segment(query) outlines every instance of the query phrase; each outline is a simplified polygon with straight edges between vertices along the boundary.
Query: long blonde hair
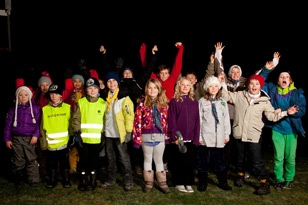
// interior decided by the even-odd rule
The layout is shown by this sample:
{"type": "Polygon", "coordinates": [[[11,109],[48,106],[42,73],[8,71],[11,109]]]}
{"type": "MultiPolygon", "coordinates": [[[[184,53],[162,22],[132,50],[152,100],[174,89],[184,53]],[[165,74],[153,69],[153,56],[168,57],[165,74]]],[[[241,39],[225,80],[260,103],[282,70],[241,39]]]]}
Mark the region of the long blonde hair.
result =
{"type": "Polygon", "coordinates": [[[180,89],[180,85],[183,80],[187,80],[189,82],[190,86],[190,90],[188,94],[189,98],[193,101],[195,100],[194,98],[195,94],[194,92],[194,88],[192,84],[192,83],[189,78],[184,76],[185,77],[182,77],[178,80],[176,85],[175,90],[174,98],[178,100],[176,101],[183,101],[182,97],[181,96],[180,89]]]}
{"type": "Polygon", "coordinates": [[[156,79],[153,78],[149,79],[145,87],[145,100],[144,105],[147,107],[152,108],[152,104],[153,100],[149,97],[148,90],[149,84],[152,83],[157,87],[158,91],[158,95],[155,101],[155,102],[159,108],[163,108],[167,107],[169,103],[169,99],[167,97],[165,93],[166,92],[164,88],[162,87],[161,82],[156,79]]]}

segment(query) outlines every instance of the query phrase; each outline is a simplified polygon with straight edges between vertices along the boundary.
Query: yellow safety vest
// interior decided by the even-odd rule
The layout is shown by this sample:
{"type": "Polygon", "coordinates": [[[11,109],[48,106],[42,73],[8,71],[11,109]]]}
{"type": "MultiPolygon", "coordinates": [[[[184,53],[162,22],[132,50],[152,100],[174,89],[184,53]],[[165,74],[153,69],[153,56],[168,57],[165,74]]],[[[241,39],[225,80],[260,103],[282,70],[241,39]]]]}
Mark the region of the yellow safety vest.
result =
{"type": "Polygon", "coordinates": [[[92,144],[100,144],[101,142],[101,134],[103,130],[103,120],[106,107],[105,101],[101,98],[99,98],[97,102],[90,102],[84,97],[78,101],[79,106],[81,115],[81,138],[82,136],[83,143],[92,144]]]}
{"type": "Polygon", "coordinates": [[[68,143],[69,137],[69,122],[70,118],[71,106],[63,102],[61,107],[53,107],[49,104],[42,108],[43,114],[43,129],[46,130],[46,133],[48,145],[49,148],[54,149],[58,148],[68,143]]]}

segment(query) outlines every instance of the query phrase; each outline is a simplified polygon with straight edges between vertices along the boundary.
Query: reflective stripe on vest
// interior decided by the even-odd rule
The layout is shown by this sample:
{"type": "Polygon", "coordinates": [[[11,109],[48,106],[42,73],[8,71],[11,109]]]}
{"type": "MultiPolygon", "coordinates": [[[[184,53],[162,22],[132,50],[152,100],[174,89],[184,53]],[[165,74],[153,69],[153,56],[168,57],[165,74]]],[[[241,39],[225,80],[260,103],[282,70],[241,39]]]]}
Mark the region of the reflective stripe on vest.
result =
{"type": "Polygon", "coordinates": [[[71,110],[70,105],[64,103],[63,102],[61,107],[53,107],[49,104],[44,107],[43,106],[42,112],[43,110],[43,123],[44,121],[43,127],[45,131],[46,129],[46,135],[49,149],[55,149],[60,147],[68,143],[69,137],[69,133],[68,133],[70,114],[71,110]]]}
{"type": "Polygon", "coordinates": [[[85,98],[83,98],[78,101],[80,109],[81,115],[81,135],[83,142],[83,143],[92,144],[97,144],[101,143],[101,134],[103,130],[103,119],[105,111],[105,102],[103,99],[99,98],[97,102],[90,102],[85,98]]]}

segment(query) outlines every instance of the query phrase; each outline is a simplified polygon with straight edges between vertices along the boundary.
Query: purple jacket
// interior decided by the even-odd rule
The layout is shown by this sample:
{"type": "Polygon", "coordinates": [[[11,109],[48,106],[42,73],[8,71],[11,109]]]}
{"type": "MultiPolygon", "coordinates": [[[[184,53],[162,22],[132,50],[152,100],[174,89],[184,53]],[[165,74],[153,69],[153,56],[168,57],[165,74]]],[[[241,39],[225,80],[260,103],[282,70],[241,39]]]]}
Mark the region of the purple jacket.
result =
{"type": "Polygon", "coordinates": [[[192,140],[197,147],[199,145],[200,129],[199,107],[197,99],[193,101],[186,95],[182,97],[183,101],[179,100],[178,102],[174,97],[170,102],[169,106],[168,121],[168,125],[169,137],[170,137],[172,141],[176,141],[179,137],[175,135],[176,131],[180,131],[183,137],[183,140],[186,141],[192,140]]]}
{"type": "Polygon", "coordinates": [[[17,109],[17,127],[13,127],[13,125],[15,117],[15,106],[11,108],[10,109],[8,113],[5,121],[4,134],[4,142],[11,141],[11,137],[14,136],[33,136],[38,137],[40,136],[40,132],[41,110],[39,106],[39,105],[32,100],[33,115],[34,115],[37,124],[33,124],[30,107],[30,104],[28,103],[24,105],[20,104],[17,109]]]}

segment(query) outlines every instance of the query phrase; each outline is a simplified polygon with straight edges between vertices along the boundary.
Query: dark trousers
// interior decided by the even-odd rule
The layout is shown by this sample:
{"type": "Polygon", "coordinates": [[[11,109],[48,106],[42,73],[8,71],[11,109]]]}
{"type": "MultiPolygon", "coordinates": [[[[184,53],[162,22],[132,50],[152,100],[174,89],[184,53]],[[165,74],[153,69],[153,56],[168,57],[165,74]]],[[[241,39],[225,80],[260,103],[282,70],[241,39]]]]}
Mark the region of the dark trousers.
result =
{"type": "Polygon", "coordinates": [[[78,150],[79,154],[79,166],[81,171],[90,172],[98,169],[99,161],[99,154],[101,147],[101,145],[99,144],[89,144],[83,143],[81,148],[80,146],[78,150]]]}
{"type": "Polygon", "coordinates": [[[47,165],[47,172],[50,173],[52,169],[53,170],[57,170],[58,168],[58,162],[60,166],[60,171],[63,172],[63,170],[67,170],[70,168],[69,163],[68,150],[66,147],[66,149],[55,151],[47,151],[46,155],[47,165]]]}
{"type": "Polygon", "coordinates": [[[124,184],[133,183],[132,169],[131,165],[130,156],[128,152],[127,143],[121,143],[119,138],[110,138],[106,137],[106,149],[108,161],[108,165],[107,170],[108,171],[107,178],[107,182],[112,184],[116,183],[117,162],[117,152],[119,156],[119,160],[123,167],[124,177],[124,184]]]}
{"type": "Polygon", "coordinates": [[[244,173],[245,171],[245,158],[247,158],[247,160],[251,165],[253,169],[253,172],[257,177],[260,180],[268,179],[269,178],[267,170],[266,170],[264,162],[262,158],[261,147],[261,143],[242,142],[241,140],[235,139],[234,142],[235,147],[237,151],[236,170],[239,173],[244,173]]]}
{"type": "Polygon", "coordinates": [[[225,163],[225,156],[224,152],[225,152],[224,148],[219,148],[202,146],[198,146],[198,152],[197,156],[198,170],[199,173],[208,173],[211,169],[212,165],[213,167],[213,171],[217,174],[224,172],[226,168],[225,163]]]}
{"type": "Polygon", "coordinates": [[[185,144],[187,148],[187,152],[182,154],[179,150],[178,146],[174,144],[169,144],[170,153],[172,153],[171,157],[169,162],[170,166],[171,175],[173,184],[176,185],[193,185],[194,183],[194,147],[193,143],[189,142],[185,143],[185,144]]]}

